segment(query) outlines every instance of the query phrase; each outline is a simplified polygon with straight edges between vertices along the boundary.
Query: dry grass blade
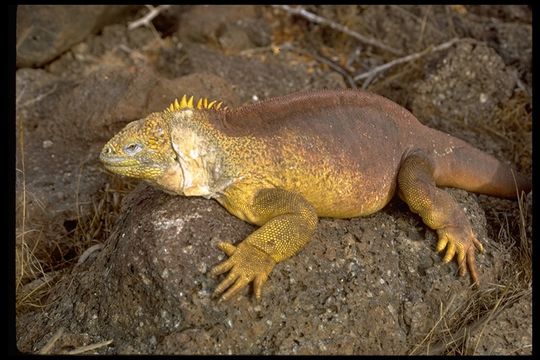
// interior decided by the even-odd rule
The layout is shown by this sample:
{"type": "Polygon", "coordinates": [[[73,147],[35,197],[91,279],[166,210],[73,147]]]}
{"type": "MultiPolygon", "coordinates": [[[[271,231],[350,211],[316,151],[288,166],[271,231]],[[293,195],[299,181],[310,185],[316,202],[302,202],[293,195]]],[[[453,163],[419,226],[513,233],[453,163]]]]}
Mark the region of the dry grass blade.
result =
{"type": "Polygon", "coordinates": [[[42,265],[36,254],[38,246],[42,235],[41,231],[35,229],[27,230],[27,197],[25,163],[24,122],[19,119],[18,135],[19,143],[18,156],[21,168],[19,172],[21,176],[21,185],[22,189],[18,199],[21,205],[17,207],[17,215],[20,219],[20,228],[16,237],[16,294],[16,309],[19,310],[24,307],[39,307],[42,299],[47,291],[43,291],[44,285],[48,285],[48,281],[40,284],[34,283],[31,292],[28,286],[23,292],[23,287],[26,282],[40,278],[45,280],[46,275],[42,265]],[[33,246],[29,245],[26,235],[35,232],[33,246]]]}
{"type": "MultiPolygon", "coordinates": [[[[470,342],[470,338],[476,335],[476,332],[480,329],[475,345],[470,351],[471,355],[476,354],[485,329],[488,323],[494,319],[506,309],[510,307],[525,296],[529,296],[531,292],[530,289],[526,290],[520,289],[513,285],[501,286],[495,284],[486,290],[478,291],[471,295],[469,301],[460,306],[450,313],[448,311],[444,313],[444,329],[436,329],[442,321],[442,317],[438,320],[431,330],[421,342],[417,344],[410,354],[424,354],[428,355],[455,354],[466,355],[468,350],[467,344],[470,342]]],[[[449,309],[450,304],[445,308],[449,309]]]]}
{"type": "Polygon", "coordinates": [[[16,309],[19,314],[27,309],[40,308],[44,306],[43,299],[45,299],[54,284],[59,279],[60,272],[56,271],[44,274],[44,276],[34,280],[17,289],[16,300],[16,309]]]}
{"type": "MultiPolygon", "coordinates": [[[[455,299],[455,295],[453,295],[449,301],[447,306],[445,307],[444,307],[441,301],[440,306],[440,314],[439,318],[432,328],[419,344],[417,344],[409,354],[409,355],[418,354],[417,350],[432,337],[436,329],[444,318],[449,310],[455,299]]],[[[428,351],[429,349],[429,341],[428,343],[428,351]]]]}
{"type": "Polygon", "coordinates": [[[532,243],[529,239],[527,235],[527,223],[526,219],[528,215],[525,210],[524,203],[523,205],[525,195],[523,194],[518,197],[518,201],[520,218],[519,229],[520,227],[520,244],[519,248],[520,262],[522,266],[524,275],[524,281],[529,287],[532,286],[532,243]]]}
{"type": "Polygon", "coordinates": [[[508,286],[507,288],[505,288],[503,293],[501,297],[498,299],[493,308],[485,318],[486,319],[482,319],[481,324],[482,324],[480,332],[478,336],[478,338],[473,350],[473,355],[476,353],[483,335],[485,329],[487,324],[489,323],[489,321],[502,311],[501,305],[507,294],[509,290],[508,286]]]}
{"type": "MultiPolygon", "coordinates": [[[[20,172],[22,179],[22,196],[21,205],[22,209],[20,215],[22,217],[21,222],[21,243],[23,247],[26,245],[25,240],[25,236],[26,232],[25,228],[26,222],[26,189],[25,166],[24,157],[25,153],[24,148],[24,125],[21,119],[18,124],[19,150],[19,158],[21,163],[21,167],[20,172]]],[[[17,260],[20,260],[19,265],[20,270],[17,277],[17,287],[24,275],[22,272],[26,267],[23,262],[24,258],[17,256],[17,260]]]]}

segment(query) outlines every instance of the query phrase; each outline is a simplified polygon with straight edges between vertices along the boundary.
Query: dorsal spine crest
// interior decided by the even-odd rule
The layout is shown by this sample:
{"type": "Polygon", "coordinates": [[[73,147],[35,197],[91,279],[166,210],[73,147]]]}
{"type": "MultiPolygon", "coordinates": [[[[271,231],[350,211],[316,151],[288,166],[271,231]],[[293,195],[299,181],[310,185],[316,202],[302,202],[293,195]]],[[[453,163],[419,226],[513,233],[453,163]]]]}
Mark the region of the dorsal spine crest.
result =
{"type": "Polygon", "coordinates": [[[220,110],[224,110],[228,107],[222,107],[223,101],[218,101],[216,100],[210,101],[206,98],[200,98],[197,102],[195,108],[194,103],[194,98],[192,95],[189,99],[184,94],[179,103],[178,99],[176,99],[169,106],[166,110],[172,112],[184,109],[207,109],[220,110]]]}

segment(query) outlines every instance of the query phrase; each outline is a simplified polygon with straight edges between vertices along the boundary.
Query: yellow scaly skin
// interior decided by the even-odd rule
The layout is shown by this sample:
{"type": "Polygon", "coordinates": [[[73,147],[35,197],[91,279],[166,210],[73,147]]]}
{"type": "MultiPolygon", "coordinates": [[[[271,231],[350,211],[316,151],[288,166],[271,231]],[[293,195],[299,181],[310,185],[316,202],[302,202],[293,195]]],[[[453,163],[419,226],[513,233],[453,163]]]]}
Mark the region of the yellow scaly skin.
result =
{"type": "MultiPolygon", "coordinates": [[[[396,193],[439,234],[438,251],[446,250],[445,263],[457,256],[461,276],[469,270],[473,282],[478,282],[475,260],[475,248],[482,250],[463,211],[450,195],[435,186],[451,186],[502,197],[515,197],[515,189],[511,170],[492,157],[451,136],[423,126],[409,112],[385,98],[364,92],[344,90],[301,93],[231,110],[221,108],[221,103],[200,99],[195,106],[192,98],[184,97],[165,110],[129,124],[104,146],[100,158],[106,168],[114,173],[143,179],[170,193],[188,196],[202,196],[215,199],[234,215],[243,220],[261,226],[237,246],[220,242],[219,247],[230,257],[212,270],[214,275],[230,272],[214,291],[223,300],[230,299],[252,281],[256,298],[260,299],[262,287],[275,264],[299,253],[315,232],[318,217],[347,218],[371,214],[385,206],[396,193]]],[[[516,173],[518,190],[530,190],[530,180],[516,173]]]]}

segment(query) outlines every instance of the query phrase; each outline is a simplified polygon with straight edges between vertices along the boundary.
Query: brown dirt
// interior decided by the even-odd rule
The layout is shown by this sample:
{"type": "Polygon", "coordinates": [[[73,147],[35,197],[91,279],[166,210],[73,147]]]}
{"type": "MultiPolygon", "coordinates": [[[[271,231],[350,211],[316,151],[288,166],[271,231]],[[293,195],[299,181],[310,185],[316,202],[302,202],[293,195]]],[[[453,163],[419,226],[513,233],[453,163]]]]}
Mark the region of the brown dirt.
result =
{"type": "MultiPolygon", "coordinates": [[[[313,239],[300,254],[276,266],[257,304],[248,290],[229,303],[218,303],[209,296],[219,281],[209,276],[208,270],[225,256],[215,245],[220,241],[240,242],[255,228],[233,217],[212,200],[171,196],[150,187],[107,174],[96,160],[103,143],[128,122],[162,109],[183,93],[222,99],[232,106],[305,89],[350,87],[352,77],[398,57],[327,27],[267,6],[173,6],[153,20],[153,26],[128,30],[126,24],[147,14],[145,7],[119,17],[65,50],[61,45],[51,61],[37,68],[19,67],[16,74],[17,148],[17,325],[17,346],[20,351],[59,353],[84,350],[83,346],[98,344],[87,353],[218,354],[532,354],[531,240],[532,236],[532,194],[520,203],[454,190],[448,190],[464,207],[486,252],[476,256],[483,283],[480,289],[468,288],[468,280],[457,277],[455,264],[443,265],[434,249],[437,236],[397,198],[376,215],[348,220],[322,219],[313,239]],[[77,264],[87,249],[98,244],[105,245],[77,264]]],[[[527,6],[309,6],[305,8],[410,55],[454,37],[469,38],[447,49],[386,70],[366,83],[362,80],[355,84],[388,97],[411,110],[422,122],[465,140],[531,175],[532,114],[531,11],[527,6]]]]}

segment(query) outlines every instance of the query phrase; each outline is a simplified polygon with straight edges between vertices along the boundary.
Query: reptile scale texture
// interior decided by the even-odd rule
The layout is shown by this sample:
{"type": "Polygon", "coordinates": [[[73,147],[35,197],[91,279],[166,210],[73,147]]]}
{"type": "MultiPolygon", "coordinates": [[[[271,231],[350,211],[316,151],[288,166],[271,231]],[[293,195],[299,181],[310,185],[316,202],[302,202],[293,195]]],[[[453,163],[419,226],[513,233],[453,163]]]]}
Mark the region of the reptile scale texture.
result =
{"type": "Polygon", "coordinates": [[[476,239],[467,216],[451,195],[438,187],[452,187],[503,198],[515,198],[518,193],[531,191],[531,180],[495,158],[454,137],[423,125],[406,109],[379,95],[356,90],[323,90],[296,93],[236,108],[224,107],[221,102],[199,99],[195,104],[193,97],[177,100],[166,109],[130,123],[105,145],[100,155],[103,164],[111,172],[144,180],[169,193],[188,196],[200,196],[215,199],[232,214],[243,220],[261,226],[237,246],[222,242],[218,246],[230,257],[212,269],[213,275],[229,272],[215,290],[214,295],[221,295],[221,301],[231,298],[253,281],[255,297],[259,299],[263,285],[276,264],[298,253],[308,242],[316,230],[318,217],[347,218],[369,215],[383,208],[396,194],[438,234],[437,252],[445,250],[443,261],[448,262],[456,258],[461,276],[469,272],[473,282],[479,282],[475,261],[475,250],[483,250],[481,243],[476,239]]]}

